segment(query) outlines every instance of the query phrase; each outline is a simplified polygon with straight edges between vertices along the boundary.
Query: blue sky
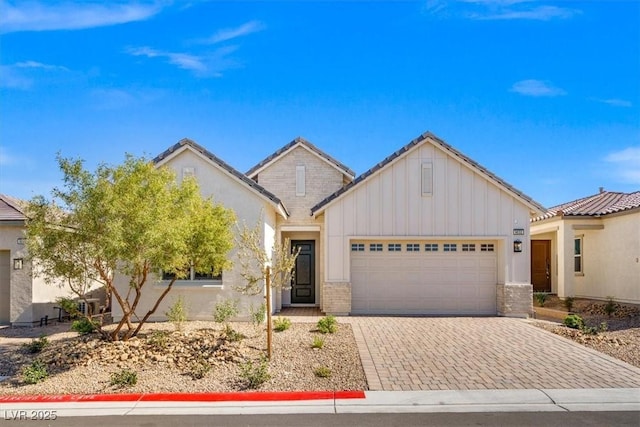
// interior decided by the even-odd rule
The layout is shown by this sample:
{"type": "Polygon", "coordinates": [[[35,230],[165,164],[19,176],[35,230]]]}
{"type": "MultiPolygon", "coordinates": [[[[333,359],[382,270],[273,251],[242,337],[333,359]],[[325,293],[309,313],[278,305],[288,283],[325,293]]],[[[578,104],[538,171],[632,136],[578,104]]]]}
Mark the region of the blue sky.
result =
{"type": "Polygon", "coordinates": [[[193,139],[243,172],[297,136],[304,137],[360,174],[428,129],[546,207],[596,193],[600,186],[612,191],[640,191],[640,1],[586,1],[469,0],[457,1],[236,1],[0,1],[0,192],[23,198],[48,193],[61,179],[54,155],[84,159],[91,170],[99,161],[117,165],[127,153],[154,157],[185,136],[193,139]]]}

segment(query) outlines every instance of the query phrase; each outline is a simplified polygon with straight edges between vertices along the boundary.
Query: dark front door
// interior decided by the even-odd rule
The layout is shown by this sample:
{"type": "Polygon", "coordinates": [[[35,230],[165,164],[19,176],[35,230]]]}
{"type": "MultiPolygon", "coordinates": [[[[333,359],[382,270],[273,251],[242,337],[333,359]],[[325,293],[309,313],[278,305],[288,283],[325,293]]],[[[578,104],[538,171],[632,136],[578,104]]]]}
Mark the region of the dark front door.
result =
{"type": "Polygon", "coordinates": [[[531,278],[534,292],[551,292],[551,240],[531,240],[531,251],[531,278]]]}
{"type": "Polygon", "coordinates": [[[299,254],[296,260],[295,268],[292,277],[291,300],[292,304],[315,304],[315,241],[295,241],[294,239],[291,243],[293,253],[300,250],[299,254]]]}

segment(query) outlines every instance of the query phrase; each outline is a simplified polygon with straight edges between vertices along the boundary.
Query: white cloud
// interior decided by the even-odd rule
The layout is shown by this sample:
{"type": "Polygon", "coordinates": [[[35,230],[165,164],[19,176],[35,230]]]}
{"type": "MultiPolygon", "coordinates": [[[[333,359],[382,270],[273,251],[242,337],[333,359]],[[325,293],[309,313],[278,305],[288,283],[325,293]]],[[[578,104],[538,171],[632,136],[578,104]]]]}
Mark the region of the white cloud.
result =
{"type": "Polygon", "coordinates": [[[560,88],[554,86],[549,82],[532,79],[519,81],[513,84],[510,90],[513,92],[526,96],[541,97],[552,97],[566,95],[566,91],[560,88]]]}
{"type": "Polygon", "coordinates": [[[630,101],[616,98],[613,98],[609,99],[596,99],[596,101],[617,107],[632,107],[632,103],[630,101]]]}
{"type": "Polygon", "coordinates": [[[218,31],[212,36],[199,42],[209,44],[214,44],[230,40],[264,30],[265,28],[264,24],[259,21],[253,20],[239,26],[240,27],[222,29],[218,31]]]}
{"type": "Polygon", "coordinates": [[[214,52],[203,55],[194,55],[187,53],[168,52],[155,49],[148,47],[135,47],[126,49],[126,52],[135,56],[145,56],[149,58],[164,58],[171,64],[175,65],[179,68],[192,71],[197,75],[201,77],[222,77],[222,71],[239,66],[235,62],[226,56],[236,50],[237,46],[227,46],[215,50],[214,52]]]}
{"type": "Polygon", "coordinates": [[[164,95],[162,91],[143,89],[115,88],[100,88],[92,90],[91,94],[94,104],[94,108],[101,110],[115,110],[146,103],[152,102],[160,98],[164,95]]]}
{"type": "Polygon", "coordinates": [[[46,64],[30,60],[28,61],[19,62],[13,65],[18,68],[30,68],[48,70],[52,70],[69,71],[67,67],[61,66],[46,64]]]}
{"type": "Polygon", "coordinates": [[[480,20],[533,20],[548,21],[554,19],[567,19],[581,13],[580,10],[552,5],[546,4],[542,4],[535,0],[428,0],[425,7],[428,13],[444,17],[455,16],[471,19],[480,20]]]}
{"type": "Polygon", "coordinates": [[[36,61],[28,60],[29,61],[18,62],[14,64],[0,66],[0,88],[27,90],[31,88],[35,81],[33,77],[36,75],[42,75],[41,72],[52,72],[63,71],[68,73],[69,69],[63,66],[44,64],[36,61]]]}
{"type": "Polygon", "coordinates": [[[103,3],[91,2],[30,1],[26,2],[8,1],[1,1],[2,14],[0,14],[0,33],[7,33],[25,31],[74,30],[114,25],[137,21],[145,20],[159,13],[163,9],[163,4],[159,2],[107,2],[103,3]]]}
{"type": "Polygon", "coordinates": [[[606,156],[604,160],[609,163],[614,167],[614,175],[618,176],[623,182],[630,183],[636,185],[640,185],[640,146],[635,147],[629,147],[619,151],[613,152],[606,156]]]}

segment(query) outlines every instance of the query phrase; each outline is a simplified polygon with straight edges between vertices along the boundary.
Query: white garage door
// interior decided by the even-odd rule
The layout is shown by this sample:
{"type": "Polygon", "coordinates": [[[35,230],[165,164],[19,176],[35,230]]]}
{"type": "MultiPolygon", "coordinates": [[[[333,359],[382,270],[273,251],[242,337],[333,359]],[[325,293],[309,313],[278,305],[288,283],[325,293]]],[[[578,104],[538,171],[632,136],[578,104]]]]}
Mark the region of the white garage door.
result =
{"type": "Polygon", "coordinates": [[[422,314],[445,315],[496,315],[497,261],[494,242],[384,242],[352,242],[351,250],[352,314],[422,314]]]}

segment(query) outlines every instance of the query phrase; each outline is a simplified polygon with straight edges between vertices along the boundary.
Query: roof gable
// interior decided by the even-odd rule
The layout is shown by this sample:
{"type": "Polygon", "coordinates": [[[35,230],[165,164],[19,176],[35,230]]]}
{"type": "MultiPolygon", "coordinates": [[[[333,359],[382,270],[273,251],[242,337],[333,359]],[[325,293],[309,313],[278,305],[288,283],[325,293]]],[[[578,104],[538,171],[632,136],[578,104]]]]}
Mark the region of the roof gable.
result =
{"type": "Polygon", "coordinates": [[[315,215],[320,213],[330,204],[334,201],[350,191],[371,176],[388,167],[399,159],[405,156],[411,151],[424,143],[431,143],[451,156],[491,181],[515,197],[520,200],[532,210],[538,212],[544,212],[545,208],[530,197],[515,188],[470,158],[460,152],[430,132],[426,132],[390,155],[370,169],[359,176],[349,184],[337,191],[320,202],[311,209],[311,214],[315,215]]]}
{"type": "Polygon", "coordinates": [[[157,166],[167,162],[172,157],[180,153],[185,149],[190,149],[203,157],[236,180],[253,191],[262,198],[270,202],[280,212],[283,217],[287,218],[289,214],[286,208],[279,198],[261,186],[256,182],[252,180],[195,142],[187,138],[184,138],[154,158],[153,161],[157,166]]]}
{"type": "Polygon", "coordinates": [[[26,217],[24,209],[25,202],[7,195],[0,194],[0,221],[22,221],[26,220],[26,217]]]}
{"type": "Polygon", "coordinates": [[[602,191],[597,194],[589,196],[549,208],[544,214],[530,220],[533,222],[548,219],[555,217],[574,216],[600,216],[637,209],[640,209],[640,191],[629,193],[602,191]]]}
{"type": "Polygon", "coordinates": [[[249,170],[246,174],[249,177],[253,178],[270,165],[297,147],[302,147],[318,157],[322,160],[338,170],[350,180],[353,180],[355,176],[355,172],[323,151],[318,148],[310,142],[301,137],[298,137],[263,160],[249,170]]]}

